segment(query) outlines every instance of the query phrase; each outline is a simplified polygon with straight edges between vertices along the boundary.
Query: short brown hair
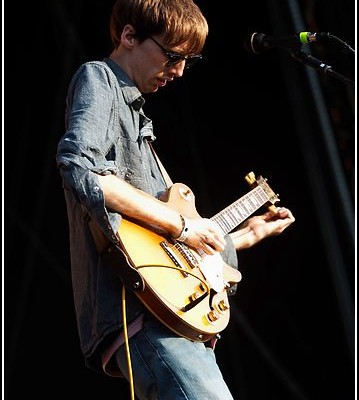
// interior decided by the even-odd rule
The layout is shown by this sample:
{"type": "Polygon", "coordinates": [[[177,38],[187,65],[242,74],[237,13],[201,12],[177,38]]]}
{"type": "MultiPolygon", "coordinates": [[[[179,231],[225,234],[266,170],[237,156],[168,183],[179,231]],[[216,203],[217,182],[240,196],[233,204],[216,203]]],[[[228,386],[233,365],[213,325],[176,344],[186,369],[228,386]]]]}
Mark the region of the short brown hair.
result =
{"type": "Polygon", "coordinates": [[[193,54],[200,53],[205,43],[206,38],[208,34],[208,24],[202,12],[196,4],[191,0],[117,0],[113,8],[110,20],[110,32],[113,45],[116,49],[120,42],[121,34],[126,24],[132,25],[136,31],[136,35],[140,40],[144,39],[150,35],[163,35],[163,39],[166,45],[174,47],[186,43],[188,53],[193,54]]]}

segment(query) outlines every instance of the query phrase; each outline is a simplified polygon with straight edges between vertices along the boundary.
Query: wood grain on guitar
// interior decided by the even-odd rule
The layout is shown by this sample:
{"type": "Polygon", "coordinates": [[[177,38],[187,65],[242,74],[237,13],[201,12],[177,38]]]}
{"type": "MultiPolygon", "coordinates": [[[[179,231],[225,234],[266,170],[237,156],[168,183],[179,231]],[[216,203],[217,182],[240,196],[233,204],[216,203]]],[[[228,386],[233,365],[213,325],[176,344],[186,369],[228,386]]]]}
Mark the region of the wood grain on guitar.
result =
{"type": "MultiPolygon", "coordinates": [[[[130,267],[135,268],[145,283],[143,290],[134,291],[143,304],[164,324],[177,334],[194,341],[208,341],[227,327],[230,317],[230,307],[227,293],[229,288],[241,280],[240,272],[226,264],[219,253],[213,256],[203,255],[182,243],[139,225],[123,218],[118,231],[120,246],[130,267]]],[[[217,223],[224,235],[230,232],[262,206],[274,207],[275,202],[280,200],[261,175],[257,180],[252,172],[246,176],[246,180],[253,189],[236,201],[215,215],[211,219],[217,223]]],[[[195,208],[195,196],[189,187],[181,183],[174,183],[161,198],[170,207],[189,218],[200,217],[195,208]]]]}

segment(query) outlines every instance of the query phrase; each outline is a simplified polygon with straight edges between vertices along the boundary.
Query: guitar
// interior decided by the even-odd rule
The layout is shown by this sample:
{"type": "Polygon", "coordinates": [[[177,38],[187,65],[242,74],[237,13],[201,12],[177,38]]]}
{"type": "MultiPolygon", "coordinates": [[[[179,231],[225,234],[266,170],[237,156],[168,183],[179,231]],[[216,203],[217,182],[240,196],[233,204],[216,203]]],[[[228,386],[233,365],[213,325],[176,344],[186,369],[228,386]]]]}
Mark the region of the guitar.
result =
{"type": "MultiPolygon", "coordinates": [[[[241,280],[241,273],[224,262],[220,254],[210,255],[201,254],[183,243],[166,237],[127,219],[123,219],[118,230],[120,249],[125,256],[128,264],[139,278],[134,287],[134,292],[151,313],[170,329],[179,335],[194,341],[206,342],[226,328],[230,318],[230,307],[228,299],[228,289],[241,280]]],[[[211,219],[216,222],[223,234],[227,234],[262,206],[266,205],[275,213],[275,204],[279,199],[269,186],[264,178],[260,176],[257,180],[251,171],[245,178],[253,189],[248,193],[215,215],[211,219]]],[[[188,218],[196,218],[200,217],[195,208],[195,196],[189,187],[181,183],[174,183],[161,198],[169,206],[188,218]]]]}

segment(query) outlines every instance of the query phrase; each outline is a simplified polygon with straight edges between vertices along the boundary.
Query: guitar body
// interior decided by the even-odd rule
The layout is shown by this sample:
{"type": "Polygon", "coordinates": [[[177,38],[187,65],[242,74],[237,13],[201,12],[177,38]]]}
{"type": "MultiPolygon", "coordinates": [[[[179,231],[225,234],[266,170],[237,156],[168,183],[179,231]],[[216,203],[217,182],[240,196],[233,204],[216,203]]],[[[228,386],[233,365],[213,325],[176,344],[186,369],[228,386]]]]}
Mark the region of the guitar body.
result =
{"type": "MultiPolygon", "coordinates": [[[[220,254],[210,255],[201,254],[184,244],[164,235],[155,226],[150,229],[123,218],[118,231],[118,235],[121,251],[126,257],[130,269],[140,276],[142,281],[134,292],[152,314],[158,318],[163,324],[179,335],[194,341],[208,341],[227,327],[230,317],[230,307],[227,294],[228,289],[242,279],[239,271],[225,263],[220,254]]],[[[253,173],[249,173],[246,177],[247,182],[253,187],[251,191],[211,218],[218,226],[224,235],[228,233],[264,204],[268,205],[271,210],[275,212],[274,202],[280,201],[262,177],[256,180],[253,173]]],[[[200,217],[195,208],[195,196],[189,187],[181,183],[175,183],[164,194],[160,199],[171,208],[189,218],[196,218],[200,217]]]]}
{"type": "MultiPolygon", "coordinates": [[[[223,272],[224,281],[229,284],[218,293],[209,287],[205,277],[201,270],[202,256],[182,243],[177,242],[165,237],[128,220],[122,219],[118,234],[128,262],[138,271],[145,283],[144,291],[134,291],[138,297],[153,314],[167,326],[179,335],[195,341],[207,341],[224,329],[228,325],[230,314],[227,293],[227,288],[241,280],[240,272],[224,263],[223,259],[219,254],[215,256],[214,261],[223,272]],[[194,305],[197,298],[204,297],[194,305]]],[[[198,217],[194,204],[194,197],[192,192],[186,185],[175,183],[166,193],[166,197],[163,198],[169,207],[188,217],[198,217]]]]}

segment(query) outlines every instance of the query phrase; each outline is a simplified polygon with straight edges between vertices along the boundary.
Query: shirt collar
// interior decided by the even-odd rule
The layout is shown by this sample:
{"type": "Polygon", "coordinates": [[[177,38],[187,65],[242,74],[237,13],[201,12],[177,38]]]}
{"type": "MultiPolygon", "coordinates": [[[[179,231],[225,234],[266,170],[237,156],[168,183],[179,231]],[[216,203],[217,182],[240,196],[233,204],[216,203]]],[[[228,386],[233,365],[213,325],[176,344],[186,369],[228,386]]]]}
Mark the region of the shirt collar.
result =
{"type": "Polygon", "coordinates": [[[107,63],[112,70],[116,76],[121,87],[122,93],[123,91],[125,101],[133,107],[137,112],[144,106],[145,100],[141,93],[134,83],[117,63],[110,58],[106,57],[103,61],[107,63]]]}

